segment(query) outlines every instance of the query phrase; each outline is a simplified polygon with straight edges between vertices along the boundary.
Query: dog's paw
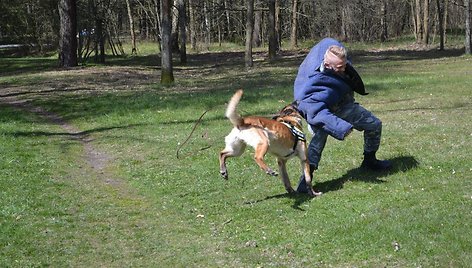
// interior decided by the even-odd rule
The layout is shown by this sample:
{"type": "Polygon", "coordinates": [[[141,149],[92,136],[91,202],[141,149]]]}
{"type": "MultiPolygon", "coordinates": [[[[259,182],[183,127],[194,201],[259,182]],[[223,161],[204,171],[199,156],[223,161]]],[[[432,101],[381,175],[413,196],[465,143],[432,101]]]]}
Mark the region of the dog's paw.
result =
{"type": "Polygon", "coordinates": [[[227,171],[220,171],[221,176],[226,180],[228,179],[228,175],[227,171]]]}
{"type": "Polygon", "coordinates": [[[278,176],[278,173],[273,170],[269,168],[266,172],[268,175],[274,176],[278,176]]]}
{"type": "Polygon", "coordinates": [[[318,192],[313,189],[310,189],[312,190],[307,193],[312,197],[315,197],[320,196],[324,193],[321,192],[318,192]]]}

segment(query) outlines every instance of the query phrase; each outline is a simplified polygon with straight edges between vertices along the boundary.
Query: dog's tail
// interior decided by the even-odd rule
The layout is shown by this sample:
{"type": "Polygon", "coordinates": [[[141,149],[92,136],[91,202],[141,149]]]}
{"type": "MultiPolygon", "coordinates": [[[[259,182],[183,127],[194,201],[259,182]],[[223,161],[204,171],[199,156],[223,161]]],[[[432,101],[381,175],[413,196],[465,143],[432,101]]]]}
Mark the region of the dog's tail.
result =
{"type": "Polygon", "coordinates": [[[225,115],[231,122],[235,127],[239,127],[243,124],[243,120],[241,116],[237,113],[236,109],[239,102],[243,94],[243,90],[241,89],[240,89],[233,95],[229,103],[228,104],[225,115]]]}

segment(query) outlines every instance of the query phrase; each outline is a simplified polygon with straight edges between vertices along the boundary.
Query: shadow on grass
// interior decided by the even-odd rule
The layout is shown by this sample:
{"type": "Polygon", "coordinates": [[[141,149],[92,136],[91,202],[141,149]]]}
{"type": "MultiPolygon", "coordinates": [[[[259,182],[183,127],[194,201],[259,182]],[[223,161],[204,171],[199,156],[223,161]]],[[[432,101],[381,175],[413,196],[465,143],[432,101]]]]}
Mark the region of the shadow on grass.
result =
{"type": "Polygon", "coordinates": [[[13,92],[4,94],[0,94],[0,98],[11,97],[16,97],[26,95],[31,95],[35,94],[40,95],[45,95],[64,92],[70,93],[71,92],[87,91],[91,91],[91,89],[85,88],[77,88],[73,90],[72,90],[65,88],[67,89],[59,89],[45,90],[37,91],[29,90],[31,91],[13,92]]]}
{"type": "Polygon", "coordinates": [[[24,137],[47,136],[68,136],[74,138],[82,139],[93,133],[98,133],[118,129],[126,129],[145,125],[147,124],[129,124],[131,125],[121,126],[101,127],[93,129],[77,132],[57,132],[35,131],[20,131],[3,133],[9,135],[16,137],[24,137]]]}
{"type": "MultiPolygon", "coordinates": [[[[324,193],[340,190],[344,187],[344,183],[348,181],[362,181],[368,183],[385,183],[386,181],[381,179],[383,178],[399,172],[405,172],[418,166],[419,162],[412,156],[400,156],[388,160],[392,162],[393,166],[390,170],[383,172],[376,172],[363,169],[359,167],[351,169],[339,178],[324,182],[314,185],[315,189],[324,193]]],[[[305,210],[299,207],[304,203],[311,200],[312,198],[306,194],[295,193],[295,194],[284,193],[284,194],[273,195],[257,201],[248,202],[248,204],[252,204],[272,199],[287,198],[293,199],[294,201],[292,208],[303,211],[305,210]]],[[[316,198],[324,198],[322,196],[316,198]]]]}
{"type": "MultiPolygon", "coordinates": [[[[422,50],[410,50],[404,49],[380,51],[370,51],[358,50],[350,52],[356,63],[365,63],[373,61],[384,60],[394,61],[397,60],[414,60],[457,57],[464,54],[464,48],[453,48],[440,51],[436,49],[422,50]]],[[[200,70],[206,68],[213,70],[224,67],[233,68],[237,66],[243,69],[244,65],[244,52],[239,51],[235,52],[210,52],[187,55],[188,62],[181,65],[177,59],[177,54],[174,55],[174,68],[176,72],[187,71],[190,69],[195,69],[200,70]]],[[[57,59],[49,57],[6,57],[0,59],[0,77],[18,74],[35,73],[52,70],[59,70],[57,59]]],[[[267,52],[253,52],[256,64],[290,67],[297,68],[308,52],[309,49],[294,51],[281,51],[278,56],[276,61],[270,62],[268,59],[267,52]]],[[[122,66],[149,67],[160,68],[160,59],[159,54],[152,54],[150,55],[128,56],[106,56],[106,66],[122,66]]],[[[94,63],[83,63],[79,66],[96,65],[103,65],[94,63]]]]}
{"type": "Polygon", "coordinates": [[[11,57],[9,58],[0,58],[0,77],[29,73],[37,73],[41,72],[54,70],[58,69],[58,61],[57,59],[42,57],[11,57]]]}
{"type": "Polygon", "coordinates": [[[325,193],[342,189],[345,182],[350,181],[361,181],[369,183],[382,183],[387,182],[381,179],[393,174],[400,172],[405,172],[411,169],[416,168],[419,164],[415,158],[411,156],[402,156],[400,157],[396,157],[388,160],[392,162],[393,167],[390,170],[382,172],[377,172],[364,169],[359,167],[350,170],[345,174],[339,178],[324,182],[316,184],[315,187],[316,189],[325,193]]]}
{"type": "Polygon", "coordinates": [[[464,48],[452,48],[441,51],[435,48],[431,49],[418,50],[412,49],[398,49],[379,51],[351,51],[351,55],[356,63],[365,63],[382,60],[386,61],[415,60],[434,59],[445,58],[458,57],[464,54],[464,48]]]}

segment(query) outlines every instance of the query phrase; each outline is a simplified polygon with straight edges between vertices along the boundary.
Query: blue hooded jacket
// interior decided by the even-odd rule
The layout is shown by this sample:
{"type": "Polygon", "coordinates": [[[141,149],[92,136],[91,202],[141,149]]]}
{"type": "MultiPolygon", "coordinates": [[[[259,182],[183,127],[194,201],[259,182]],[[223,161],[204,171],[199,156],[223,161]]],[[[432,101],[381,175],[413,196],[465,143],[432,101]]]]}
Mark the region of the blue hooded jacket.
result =
{"type": "Polygon", "coordinates": [[[344,78],[329,70],[320,71],[320,67],[323,61],[326,50],[333,45],[344,47],[339,41],[331,38],[325,38],[312,48],[300,66],[298,72],[294,85],[294,97],[298,104],[298,108],[309,124],[315,127],[321,128],[336,139],[343,140],[353,127],[350,123],[336,116],[330,109],[336,106],[344,99],[347,94],[352,94],[355,86],[360,94],[365,95],[364,86],[360,77],[352,67],[349,60],[346,69],[346,73],[353,73],[355,79],[344,78]]]}

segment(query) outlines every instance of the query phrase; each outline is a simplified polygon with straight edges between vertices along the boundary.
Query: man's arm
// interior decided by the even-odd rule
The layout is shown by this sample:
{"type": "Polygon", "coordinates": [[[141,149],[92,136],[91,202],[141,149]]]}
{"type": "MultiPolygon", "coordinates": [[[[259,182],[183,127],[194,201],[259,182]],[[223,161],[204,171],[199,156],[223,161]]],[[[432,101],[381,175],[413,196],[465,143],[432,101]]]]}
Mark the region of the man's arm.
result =
{"type": "Polygon", "coordinates": [[[330,135],[339,140],[342,140],[352,132],[353,126],[348,122],[338,117],[330,111],[325,103],[317,101],[312,101],[308,102],[304,101],[299,104],[299,109],[303,109],[306,113],[306,119],[309,124],[315,127],[321,128],[330,135]]]}

